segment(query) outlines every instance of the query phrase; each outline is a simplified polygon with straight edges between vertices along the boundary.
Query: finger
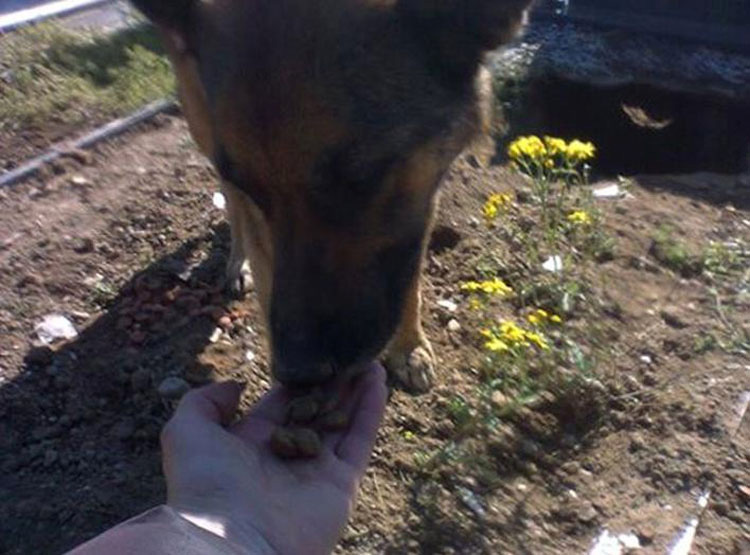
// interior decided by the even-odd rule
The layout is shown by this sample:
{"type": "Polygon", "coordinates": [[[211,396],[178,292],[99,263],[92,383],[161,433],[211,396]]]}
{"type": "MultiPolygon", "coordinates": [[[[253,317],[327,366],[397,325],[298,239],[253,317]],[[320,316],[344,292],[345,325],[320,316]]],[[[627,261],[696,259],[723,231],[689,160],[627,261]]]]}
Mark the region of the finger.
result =
{"type": "Polygon", "coordinates": [[[358,476],[364,475],[384,413],[387,399],[386,374],[382,366],[378,364],[373,364],[371,369],[358,382],[355,392],[359,396],[359,401],[352,414],[353,419],[348,431],[341,440],[336,450],[337,456],[353,467],[358,476]]]}
{"type": "Polygon", "coordinates": [[[184,396],[175,413],[163,429],[161,435],[161,442],[165,457],[165,462],[177,453],[197,448],[211,442],[223,432],[222,425],[229,422],[238,406],[241,393],[245,385],[238,382],[224,382],[210,385],[190,392],[184,396]]]}
{"type": "Polygon", "coordinates": [[[288,403],[290,398],[287,390],[280,385],[274,385],[268,392],[264,394],[248,413],[247,417],[250,418],[262,419],[281,424],[285,417],[288,403]]]}
{"type": "Polygon", "coordinates": [[[287,391],[283,387],[276,385],[268,392],[254,405],[250,411],[231,428],[231,432],[245,440],[260,443],[268,439],[276,427],[283,424],[285,418],[289,396],[287,391]]]}
{"type": "Polygon", "coordinates": [[[237,409],[242,392],[246,384],[234,381],[228,381],[209,385],[192,391],[184,396],[175,413],[173,419],[196,418],[218,424],[225,425],[230,422],[237,409]]]}

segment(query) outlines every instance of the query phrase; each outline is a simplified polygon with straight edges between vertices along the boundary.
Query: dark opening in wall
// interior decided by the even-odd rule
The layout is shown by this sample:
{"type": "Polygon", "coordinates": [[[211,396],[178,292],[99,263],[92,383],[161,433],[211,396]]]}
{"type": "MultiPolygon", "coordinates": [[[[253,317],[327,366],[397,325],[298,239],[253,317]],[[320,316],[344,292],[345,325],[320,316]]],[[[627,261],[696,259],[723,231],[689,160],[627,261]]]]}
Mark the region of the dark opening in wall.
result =
{"type": "Polygon", "coordinates": [[[750,102],[741,102],[713,96],[671,92],[644,85],[603,87],[556,78],[548,78],[528,83],[522,108],[510,115],[511,135],[530,134],[545,134],[593,141],[598,147],[596,171],[605,174],[681,173],[704,171],[735,173],[749,170],[750,161],[750,102]]]}

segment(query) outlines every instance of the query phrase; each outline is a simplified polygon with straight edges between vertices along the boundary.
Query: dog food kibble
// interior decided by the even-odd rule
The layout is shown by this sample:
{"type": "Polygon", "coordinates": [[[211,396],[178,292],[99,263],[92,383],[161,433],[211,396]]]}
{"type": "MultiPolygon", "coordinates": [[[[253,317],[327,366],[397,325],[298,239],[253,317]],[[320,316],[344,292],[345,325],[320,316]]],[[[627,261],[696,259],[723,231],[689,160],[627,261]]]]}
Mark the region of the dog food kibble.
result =
{"type": "Polygon", "coordinates": [[[320,406],[317,400],[311,396],[297,398],[290,402],[287,408],[287,418],[290,423],[295,424],[307,423],[313,420],[318,414],[320,410],[320,406]]]}
{"type": "Polygon", "coordinates": [[[299,454],[302,458],[313,458],[318,456],[322,451],[322,443],[318,434],[313,430],[305,428],[302,428],[295,430],[295,438],[299,454]]]}
{"type": "Polygon", "coordinates": [[[345,429],[348,425],[348,417],[346,413],[340,410],[334,410],[329,412],[321,417],[319,423],[321,428],[326,431],[339,431],[345,429]]]}
{"type": "Polygon", "coordinates": [[[279,457],[288,459],[299,458],[313,458],[318,456],[322,450],[322,443],[317,433],[311,429],[305,428],[279,428],[272,434],[270,446],[273,452],[279,457]]]}

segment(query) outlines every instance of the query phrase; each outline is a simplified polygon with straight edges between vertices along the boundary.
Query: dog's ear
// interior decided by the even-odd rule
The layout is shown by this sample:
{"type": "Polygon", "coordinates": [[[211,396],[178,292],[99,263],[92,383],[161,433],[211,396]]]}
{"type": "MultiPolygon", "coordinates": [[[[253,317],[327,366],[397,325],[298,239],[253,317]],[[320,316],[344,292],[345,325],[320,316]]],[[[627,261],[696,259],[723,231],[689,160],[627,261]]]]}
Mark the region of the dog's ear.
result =
{"type": "Polygon", "coordinates": [[[473,73],[481,59],[482,54],[511,40],[519,33],[525,22],[527,11],[534,0],[398,0],[396,9],[412,30],[447,66],[458,72],[473,73]]]}
{"type": "Polygon", "coordinates": [[[189,26],[196,6],[201,0],[131,0],[132,4],[154,23],[163,28],[174,32],[181,33],[187,32],[189,26]]]}

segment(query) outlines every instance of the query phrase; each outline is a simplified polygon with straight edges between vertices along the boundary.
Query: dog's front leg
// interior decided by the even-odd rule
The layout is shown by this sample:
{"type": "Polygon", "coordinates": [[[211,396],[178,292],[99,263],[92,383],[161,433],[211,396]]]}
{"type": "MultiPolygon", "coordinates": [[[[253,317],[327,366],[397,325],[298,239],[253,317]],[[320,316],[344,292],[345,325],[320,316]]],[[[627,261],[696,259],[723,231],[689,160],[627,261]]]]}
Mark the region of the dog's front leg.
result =
{"type": "Polygon", "coordinates": [[[420,276],[418,273],[409,291],[402,318],[395,334],[389,345],[383,358],[384,363],[389,372],[413,392],[421,393],[427,391],[434,385],[436,360],[431,346],[423,331],[421,321],[421,297],[420,276]]]}

